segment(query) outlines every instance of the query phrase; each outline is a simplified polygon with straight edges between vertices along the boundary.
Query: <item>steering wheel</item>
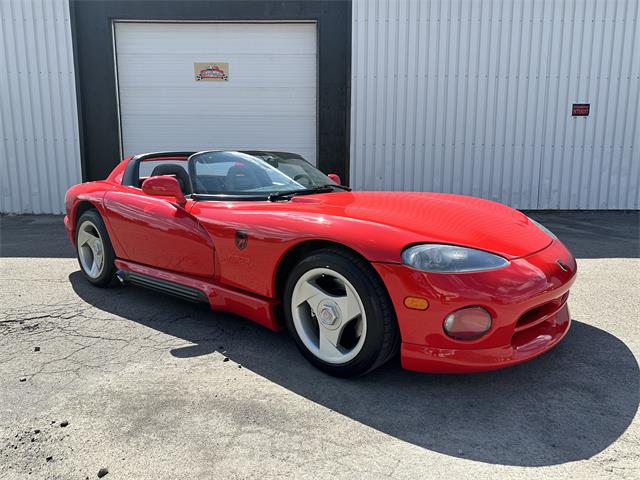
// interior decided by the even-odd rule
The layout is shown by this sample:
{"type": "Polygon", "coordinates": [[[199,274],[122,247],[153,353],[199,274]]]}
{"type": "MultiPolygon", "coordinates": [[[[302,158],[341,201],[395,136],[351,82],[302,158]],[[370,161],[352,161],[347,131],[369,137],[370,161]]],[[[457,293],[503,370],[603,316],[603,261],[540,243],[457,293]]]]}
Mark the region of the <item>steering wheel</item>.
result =
{"type": "Polygon", "coordinates": [[[303,184],[305,186],[309,186],[313,184],[313,181],[310,176],[304,173],[302,173],[295,176],[294,175],[293,181],[305,180],[299,183],[303,184]]]}

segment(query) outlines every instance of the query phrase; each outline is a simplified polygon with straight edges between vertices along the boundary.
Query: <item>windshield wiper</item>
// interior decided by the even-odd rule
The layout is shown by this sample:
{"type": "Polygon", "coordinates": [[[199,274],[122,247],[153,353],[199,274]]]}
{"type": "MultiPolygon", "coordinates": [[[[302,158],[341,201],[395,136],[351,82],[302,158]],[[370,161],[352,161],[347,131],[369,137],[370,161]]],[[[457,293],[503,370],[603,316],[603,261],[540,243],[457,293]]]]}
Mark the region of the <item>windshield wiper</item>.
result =
{"type": "Polygon", "coordinates": [[[310,189],[289,191],[272,193],[267,198],[270,202],[284,201],[288,200],[294,196],[304,195],[308,195],[320,193],[326,193],[333,192],[335,187],[344,190],[350,191],[351,189],[348,187],[342,186],[335,184],[327,184],[325,185],[321,185],[310,189]]]}
{"type": "Polygon", "coordinates": [[[320,186],[324,187],[328,187],[327,186],[336,188],[341,189],[346,191],[350,191],[352,190],[350,187],[342,185],[336,184],[325,184],[320,186]]]}

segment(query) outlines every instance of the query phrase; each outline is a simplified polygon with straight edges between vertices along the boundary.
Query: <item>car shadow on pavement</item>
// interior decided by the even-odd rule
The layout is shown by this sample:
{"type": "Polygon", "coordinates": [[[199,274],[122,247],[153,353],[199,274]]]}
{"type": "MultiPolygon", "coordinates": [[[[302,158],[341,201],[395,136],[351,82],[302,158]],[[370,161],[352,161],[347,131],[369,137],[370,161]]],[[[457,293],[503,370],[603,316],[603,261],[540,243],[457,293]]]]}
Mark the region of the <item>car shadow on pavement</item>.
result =
{"type": "Polygon", "coordinates": [[[575,320],[567,338],[552,351],[529,363],[503,370],[471,375],[432,375],[409,372],[401,369],[397,358],[367,376],[349,380],[333,378],[311,367],[298,352],[292,340],[285,334],[276,334],[237,316],[212,311],[203,305],[193,305],[136,287],[98,289],[88,284],[78,271],[69,276],[74,290],[83,300],[99,309],[194,344],[166,352],[178,358],[210,355],[212,363],[221,359],[212,352],[223,350],[226,356],[261,376],[293,392],[361,423],[411,444],[448,455],[494,464],[532,466],[554,465],[589,458],[604,450],[623,434],[634,418],[640,399],[640,381],[638,365],[631,351],[622,341],[605,331],[575,320]]]}

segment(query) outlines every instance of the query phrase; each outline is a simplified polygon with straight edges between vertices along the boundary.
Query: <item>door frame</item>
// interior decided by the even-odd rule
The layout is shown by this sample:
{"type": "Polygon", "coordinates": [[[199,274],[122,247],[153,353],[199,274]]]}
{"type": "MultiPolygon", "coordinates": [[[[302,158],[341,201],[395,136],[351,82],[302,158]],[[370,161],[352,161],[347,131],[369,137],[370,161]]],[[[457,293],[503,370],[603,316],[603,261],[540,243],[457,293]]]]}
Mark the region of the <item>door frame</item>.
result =
{"type": "Polygon", "coordinates": [[[151,0],[144,2],[116,2],[109,0],[97,0],[90,2],[79,0],[70,0],[71,26],[74,55],[83,181],[104,179],[121,159],[121,132],[116,94],[113,35],[113,21],[200,22],[246,23],[261,22],[315,22],[317,35],[317,166],[323,171],[336,173],[348,183],[350,149],[351,95],[352,4],[350,0],[337,0],[329,2],[322,0],[265,0],[260,2],[233,0],[185,0],[178,2],[166,2],[162,0],[151,0]]]}

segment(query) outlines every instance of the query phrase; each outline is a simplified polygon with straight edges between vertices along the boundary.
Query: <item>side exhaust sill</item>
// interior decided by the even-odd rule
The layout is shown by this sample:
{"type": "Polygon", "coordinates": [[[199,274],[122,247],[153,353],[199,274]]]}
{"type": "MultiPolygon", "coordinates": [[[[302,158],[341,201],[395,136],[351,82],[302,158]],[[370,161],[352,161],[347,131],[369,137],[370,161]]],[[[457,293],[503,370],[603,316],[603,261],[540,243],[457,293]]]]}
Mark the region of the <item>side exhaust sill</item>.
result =
{"type": "Polygon", "coordinates": [[[122,285],[128,283],[162,292],[191,302],[197,303],[201,302],[205,303],[209,303],[205,293],[197,289],[172,282],[137,273],[122,269],[116,271],[116,276],[122,285]]]}

